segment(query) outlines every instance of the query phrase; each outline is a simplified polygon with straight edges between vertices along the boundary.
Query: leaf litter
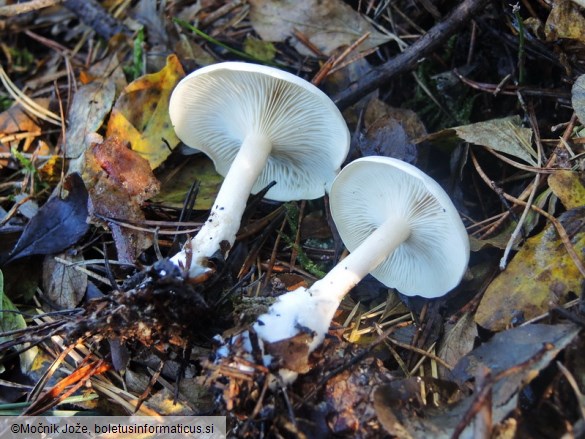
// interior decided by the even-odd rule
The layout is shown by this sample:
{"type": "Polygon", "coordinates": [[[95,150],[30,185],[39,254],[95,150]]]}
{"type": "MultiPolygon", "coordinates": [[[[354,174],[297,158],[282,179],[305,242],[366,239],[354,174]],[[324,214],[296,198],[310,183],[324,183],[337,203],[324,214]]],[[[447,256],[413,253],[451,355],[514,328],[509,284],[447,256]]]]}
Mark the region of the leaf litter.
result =
{"type": "MultiPolygon", "coordinates": [[[[353,135],[351,159],[370,154],[398,157],[417,164],[445,187],[464,218],[474,245],[469,272],[459,288],[435,303],[405,298],[366,278],[342,305],[324,346],[308,356],[304,337],[273,346],[273,354],[303,373],[291,387],[276,391],[268,385],[274,372],[236,357],[213,363],[214,335],[237,333],[289,286],[308,285],[343,256],[344,249],[330,222],[326,199],[284,206],[296,216],[284,216],[284,208],[257,198],[250,199],[237,243],[227,260],[215,259],[213,275],[189,285],[164,259],[185,235],[195,233],[210,206],[221,180],[205,156],[184,156],[168,119],[168,97],[187,70],[240,55],[280,66],[318,83],[332,97],[360,86],[362,80],[420,49],[426,35],[451,16],[434,5],[410,2],[276,2],[212,1],[202,2],[140,3],[131,9],[121,4],[115,14],[125,33],[103,41],[71,12],[57,6],[22,21],[0,17],[0,32],[9,27],[27,31],[3,41],[3,56],[11,59],[1,74],[8,90],[0,94],[2,130],[0,141],[0,236],[6,282],[2,317],[20,311],[29,313],[3,329],[2,352],[38,343],[71,359],[71,377],[54,376],[53,393],[33,394],[28,414],[58,406],[67,386],[90,381],[111,412],[168,413],[226,413],[237,436],[282,435],[377,437],[388,434],[404,437],[470,437],[472,430],[530,437],[551,434],[551,425],[562,425],[553,434],[584,431],[574,400],[582,401],[584,368],[580,366],[583,274],[576,268],[583,259],[583,75],[579,64],[581,16],[574,2],[523,2],[518,11],[500,3],[506,14],[478,13],[473,25],[468,21],[431,56],[419,56],[411,74],[393,76],[344,113],[353,135]],[[41,281],[16,282],[22,269],[44,273],[41,281]],[[96,359],[91,350],[96,347],[112,354],[112,364],[96,359]],[[38,59],[29,62],[21,42],[26,40],[38,59]],[[69,196],[59,196],[62,178],[68,175],[69,196]],[[128,390],[120,389],[118,370],[123,370],[128,390]],[[499,265],[503,249],[510,261],[502,272],[499,265]],[[197,30],[176,24],[173,17],[195,25],[197,30]],[[9,110],[4,98],[21,104],[9,110]],[[397,303],[402,303],[400,313],[388,311],[397,303]],[[64,137],[58,125],[65,115],[64,137]],[[27,214],[27,205],[41,206],[27,214]]],[[[21,367],[34,359],[34,350],[20,355],[21,367]]],[[[473,8],[481,0],[465,0],[473,8]]]]}

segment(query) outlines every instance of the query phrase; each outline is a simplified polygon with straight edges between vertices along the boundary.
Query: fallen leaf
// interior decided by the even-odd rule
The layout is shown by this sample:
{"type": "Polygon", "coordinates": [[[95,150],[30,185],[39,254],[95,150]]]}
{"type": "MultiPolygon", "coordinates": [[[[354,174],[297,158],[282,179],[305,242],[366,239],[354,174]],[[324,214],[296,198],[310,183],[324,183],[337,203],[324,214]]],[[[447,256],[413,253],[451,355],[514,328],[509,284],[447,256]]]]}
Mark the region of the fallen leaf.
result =
{"type": "Polygon", "coordinates": [[[194,181],[199,181],[199,189],[195,201],[194,210],[209,210],[213,204],[222,182],[223,178],[216,171],[212,161],[201,153],[196,156],[190,157],[181,164],[179,169],[167,169],[164,174],[160,176],[161,184],[161,189],[158,195],[152,201],[163,203],[167,206],[180,209],[184,204],[188,192],[194,181]]]}
{"type": "Polygon", "coordinates": [[[273,60],[276,54],[276,49],[274,45],[269,41],[261,40],[252,36],[248,35],[244,43],[244,51],[249,55],[261,61],[267,62],[273,60]]]}
{"type": "Polygon", "coordinates": [[[86,221],[88,215],[87,208],[87,192],[81,178],[78,174],[71,174],[66,182],[69,192],[67,199],[62,199],[57,196],[50,199],[40,208],[38,212],[28,223],[16,245],[3,264],[26,256],[54,254],[60,252],[73,245],[86,233],[89,227],[86,221]]]}
{"type": "Polygon", "coordinates": [[[388,115],[379,119],[367,129],[365,133],[358,135],[355,148],[359,152],[359,156],[383,156],[396,158],[411,163],[415,163],[417,159],[417,150],[415,146],[400,123],[388,115]]]}
{"type": "MultiPolygon", "coordinates": [[[[83,272],[76,270],[74,266],[65,264],[54,256],[47,256],[43,262],[43,282],[44,294],[56,305],[61,309],[72,309],[76,307],[84,297],[88,282],[88,276],[83,272]]],[[[76,262],[84,261],[80,254],[74,255],[66,253],[62,253],[56,256],[61,259],[72,264],[76,262]]]]}
{"type": "MultiPolygon", "coordinates": [[[[9,153],[13,147],[21,151],[30,153],[33,142],[41,133],[41,129],[29,113],[25,111],[21,105],[15,104],[0,114],[0,149],[0,153],[9,153]],[[23,143],[21,149],[19,146],[21,142],[23,143]]],[[[36,99],[35,102],[45,108],[49,106],[49,99],[36,99]]],[[[0,168],[7,165],[9,161],[8,159],[0,159],[0,168]]]]}
{"type": "MultiPolygon", "coordinates": [[[[11,331],[27,328],[26,322],[19,310],[5,293],[4,288],[4,280],[3,273],[0,269],[0,333],[8,333],[11,331]]],[[[38,347],[31,347],[20,354],[21,366],[22,373],[29,371],[34,361],[34,359],[38,351],[38,347]]],[[[0,343],[11,339],[10,336],[5,337],[0,335],[0,343]]],[[[15,345],[16,349],[21,350],[24,346],[22,345],[15,345]]]]}
{"type": "Polygon", "coordinates": [[[413,111],[408,109],[392,107],[388,105],[381,100],[376,98],[369,101],[365,111],[364,122],[366,129],[379,122],[379,120],[389,118],[398,121],[410,139],[415,139],[420,138],[427,135],[427,131],[423,123],[417,114],[413,111]]]}
{"type": "Polygon", "coordinates": [[[167,45],[169,39],[165,25],[166,17],[164,4],[159,5],[159,9],[157,9],[157,2],[138,2],[131,12],[131,17],[146,27],[148,30],[148,43],[152,46],[160,45],[165,46],[167,45]]]}
{"type": "Polygon", "coordinates": [[[374,358],[370,358],[361,362],[356,366],[334,375],[325,383],[323,391],[323,399],[330,411],[327,420],[332,434],[355,437],[372,437],[367,434],[368,426],[377,417],[372,403],[374,390],[378,385],[389,382],[392,378],[392,374],[384,367],[381,360],[374,358]]]}
{"type": "Polygon", "coordinates": [[[495,119],[477,123],[445,129],[416,139],[417,143],[421,143],[425,141],[433,142],[435,145],[448,148],[452,148],[461,140],[477,145],[485,146],[499,152],[505,153],[521,159],[531,165],[536,166],[536,159],[537,155],[531,146],[532,133],[531,129],[522,127],[520,119],[517,115],[500,119],[495,119]]]}
{"type": "Polygon", "coordinates": [[[572,324],[558,323],[554,325],[540,324],[533,324],[510,329],[497,333],[487,342],[483,343],[459,361],[453,370],[453,376],[460,384],[473,379],[477,376],[478,369],[482,366],[490,370],[493,375],[511,368],[522,365],[518,372],[525,374],[535,366],[545,367],[539,360],[551,359],[555,357],[558,352],[570,343],[573,338],[578,334],[579,328],[572,324]],[[534,362],[530,363],[531,358],[534,362]]]}
{"type": "Polygon", "coordinates": [[[550,13],[546,21],[544,30],[547,41],[551,42],[555,42],[559,39],[573,39],[585,43],[585,19],[580,9],[573,1],[567,0],[555,0],[550,13]]]}
{"type": "Polygon", "coordinates": [[[549,175],[548,179],[548,183],[553,192],[560,200],[566,209],[573,209],[581,206],[585,206],[585,187],[578,173],[570,170],[559,170],[549,175]]]}
{"type": "Polygon", "coordinates": [[[185,75],[180,63],[175,55],[170,55],[167,59],[167,64],[162,70],[156,73],[146,75],[130,83],[120,95],[111,113],[106,132],[106,137],[118,137],[129,142],[132,150],[138,153],[148,161],[152,169],[158,167],[170,154],[179,143],[178,139],[171,124],[168,112],[168,106],[170,95],[175,86],[185,75]]]}
{"type": "Polygon", "coordinates": [[[572,106],[574,110],[582,124],[585,124],[585,75],[580,75],[576,80],[573,85],[571,93],[572,99],[572,106]]]}
{"type": "MultiPolygon", "coordinates": [[[[478,334],[477,327],[471,313],[466,313],[453,325],[446,325],[445,334],[440,343],[437,354],[439,358],[443,359],[446,363],[453,366],[465,355],[472,351],[478,334]]],[[[441,366],[439,368],[439,377],[444,378],[449,377],[450,373],[441,366]]]]}
{"type": "Polygon", "coordinates": [[[463,126],[452,128],[461,139],[467,142],[488,147],[500,152],[506,153],[521,159],[532,165],[536,165],[536,153],[531,146],[532,130],[521,126],[521,122],[519,116],[513,116],[500,119],[495,119],[463,126]]]}
{"type": "Polygon", "coordinates": [[[65,154],[66,158],[76,158],[80,157],[89,145],[86,140],[88,134],[96,132],[102,125],[106,116],[110,111],[114,101],[115,93],[115,85],[113,81],[107,78],[104,80],[98,79],[86,85],[81,86],[74,95],[69,114],[66,135],[66,145],[65,154]]]}
{"type": "Polygon", "coordinates": [[[414,140],[427,134],[425,127],[416,114],[412,111],[390,107],[378,99],[371,99],[367,105],[363,119],[364,130],[354,137],[350,159],[374,155],[393,157],[413,164],[417,162],[418,151],[414,140]]]}
{"type": "MultiPolygon", "coordinates": [[[[539,234],[528,239],[503,272],[494,279],[487,289],[480,303],[475,318],[478,324],[492,331],[498,331],[545,313],[552,307],[563,304],[570,298],[570,294],[580,294],[582,286],[582,276],[567,252],[553,225],[549,225],[539,234]]],[[[559,218],[569,237],[577,253],[582,255],[585,247],[585,206],[564,212],[559,218]]]]}
{"type": "MultiPolygon", "coordinates": [[[[455,367],[453,373],[460,386],[481,375],[481,370],[488,370],[493,378],[501,372],[510,371],[506,375],[492,382],[492,419],[494,424],[501,423],[517,407],[519,392],[539,374],[575,337],[580,331],[575,325],[567,324],[546,325],[537,324],[513,329],[496,334],[492,339],[463,357],[455,367]]],[[[395,381],[377,388],[374,397],[374,404],[378,418],[388,433],[401,438],[431,438],[436,439],[451,438],[456,428],[475,401],[475,394],[470,395],[452,404],[436,408],[426,405],[421,393],[423,384],[427,390],[434,380],[426,378],[414,377],[395,381]]],[[[473,423],[466,427],[459,437],[464,438],[473,438],[473,423]]],[[[461,394],[453,393],[453,397],[461,397],[461,394]]],[[[444,383],[441,387],[448,388],[444,383]]]]}
{"type": "Polygon", "coordinates": [[[95,79],[108,77],[115,85],[115,92],[116,96],[119,95],[128,84],[125,75],[123,71],[124,57],[120,51],[112,50],[110,55],[106,56],[99,61],[92,64],[87,72],[82,70],[80,74],[82,73],[89,79],[83,83],[88,83],[95,79]]]}
{"type": "Polygon", "coordinates": [[[309,344],[312,340],[312,335],[302,332],[295,336],[272,343],[265,342],[264,346],[266,354],[270,355],[277,359],[280,367],[300,373],[307,373],[310,369],[308,360],[309,354],[309,344]]]}
{"type": "Polygon", "coordinates": [[[140,204],[158,193],[159,187],[159,182],[153,174],[147,161],[126,147],[125,143],[116,138],[108,138],[103,142],[98,144],[94,144],[91,149],[91,155],[95,160],[97,165],[107,174],[107,178],[114,184],[122,188],[140,204]]]}
{"type": "Polygon", "coordinates": [[[128,148],[125,143],[115,137],[110,137],[101,143],[92,145],[86,153],[86,165],[83,177],[89,191],[89,212],[93,220],[99,223],[106,222],[112,233],[120,262],[133,263],[141,252],[152,244],[151,235],[144,232],[123,227],[116,221],[123,221],[133,223],[142,223],[145,219],[141,206],[144,201],[157,193],[159,188],[159,182],[154,176],[147,160],[128,148]]]}
{"type": "MultiPolygon", "coordinates": [[[[282,42],[294,36],[295,30],[300,32],[324,54],[330,56],[339,47],[350,45],[365,34],[370,33],[369,37],[360,45],[358,50],[363,51],[373,48],[390,41],[391,37],[383,34],[376,30],[373,25],[347,4],[340,0],[250,0],[250,20],[255,30],[265,41],[282,42]]],[[[294,37],[292,43],[296,50],[304,56],[314,56],[316,55],[294,37]]]]}

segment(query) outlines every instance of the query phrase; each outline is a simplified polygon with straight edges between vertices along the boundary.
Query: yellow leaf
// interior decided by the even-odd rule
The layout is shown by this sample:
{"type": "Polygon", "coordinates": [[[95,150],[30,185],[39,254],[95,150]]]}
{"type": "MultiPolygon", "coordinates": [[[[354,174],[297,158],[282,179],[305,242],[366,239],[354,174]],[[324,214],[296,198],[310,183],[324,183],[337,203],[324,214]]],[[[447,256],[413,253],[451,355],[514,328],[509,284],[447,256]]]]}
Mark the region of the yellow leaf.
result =
{"type": "Polygon", "coordinates": [[[585,42],[585,19],[582,14],[578,5],[570,0],[557,0],[553,3],[553,7],[545,24],[545,34],[547,41],[554,42],[559,39],[572,39],[580,41],[581,43],[585,42]]]}
{"type": "Polygon", "coordinates": [[[548,177],[548,182],[549,186],[555,195],[559,198],[566,209],[571,209],[583,206],[585,206],[585,188],[577,172],[566,170],[561,170],[555,172],[548,177]]]}
{"type": "MultiPolygon", "coordinates": [[[[582,276],[567,252],[553,225],[549,225],[544,231],[528,240],[506,268],[490,285],[486,291],[478,308],[475,319],[478,324],[492,331],[500,331],[511,325],[520,323],[547,312],[552,307],[563,304],[570,299],[569,293],[579,294],[581,290],[582,276]]],[[[585,226],[582,220],[585,214],[585,206],[565,212],[559,219],[569,236],[577,254],[582,256],[585,248],[585,226]]]]}
{"type": "Polygon", "coordinates": [[[152,169],[156,168],[164,161],[179,142],[170,121],[168,113],[168,104],[171,93],[175,86],[185,75],[180,63],[175,55],[170,55],[167,59],[167,64],[161,71],[141,77],[129,84],[120,95],[112,111],[108,124],[106,137],[116,136],[130,143],[131,149],[137,152],[148,161],[152,169]]]}

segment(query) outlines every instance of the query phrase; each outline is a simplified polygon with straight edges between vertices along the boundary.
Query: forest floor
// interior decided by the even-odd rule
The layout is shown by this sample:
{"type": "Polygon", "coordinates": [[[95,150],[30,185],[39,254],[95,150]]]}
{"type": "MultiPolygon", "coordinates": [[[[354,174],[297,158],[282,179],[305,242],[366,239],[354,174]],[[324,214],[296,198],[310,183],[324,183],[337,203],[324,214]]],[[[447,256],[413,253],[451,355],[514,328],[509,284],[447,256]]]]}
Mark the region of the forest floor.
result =
{"type": "Polygon", "coordinates": [[[585,136],[585,6],[581,0],[523,0],[515,4],[499,0],[356,0],[176,0],[158,1],[0,0],[0,289],[0,415],[226,415],[229,437],[523,437],[585,437],[585,302],[585,136]],[[221,357],[216,354],[220,343],[245,330],[281,295],[312,285],[348,254],[332,218],[328,197],[279,203],[251,195],[234,246],[211,259],[212,269],[193,280],[179,274],[168,261],[205,222],[222,182],[212,160],[179,141],[169,117],[169,99],[175,86],[193,70],[226,60],[261,64],[293,73],[320,88],[342,112],[352,138],[344,165],[362,157],[387,156],[415,165],[439,183],[455,205],[469,236],[470,261],[459,285],[441,297],[408,296],[368,275],[343,299],[323,344],[309,353],[305,332],[273,351],[281,366],[299,373],[297,380],[285,385],[274,362],[269,367],[236,349],[221,357]]]}

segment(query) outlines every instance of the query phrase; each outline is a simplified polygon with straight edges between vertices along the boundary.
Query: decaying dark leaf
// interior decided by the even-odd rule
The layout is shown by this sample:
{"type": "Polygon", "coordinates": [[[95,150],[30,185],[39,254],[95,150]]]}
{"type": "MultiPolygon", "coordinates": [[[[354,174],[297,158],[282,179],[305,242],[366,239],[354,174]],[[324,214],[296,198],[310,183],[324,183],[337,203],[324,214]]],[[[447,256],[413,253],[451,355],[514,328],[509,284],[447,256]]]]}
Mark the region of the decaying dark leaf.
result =
{"type": "Polygon", "coordinates": [[[68,197],[64,199],[55,196],[45,203],[27,225],[13,250],[3,263],[7,263],[20,258],[33,255],[44,255],[57,253],[75,244],[88,230],[87,218],[88,214],[87,205],[87,199],[88,195],[82,180],[78,174],[71,174],[66,182],[66,186],[69,191],[68,197]]]}
{"type": "MultiPolygon", "coordinates": [[[[479,376],[481,370],[488,370],[489,374],[484,381],[484,385],[490,386],[492,393],[492,415],[494,424],[501,423],[516,407],[520,390],[534,379],[579,332],[579,328],[570,324],[541,325],[537,324],[513,329],[496,334],[489,342],[485,343],[464,357],[453,370],[453,374],[460,386],[479,376]]],[[[378,418],[389,433],[401,438],[450,438],[476,402],[477,392],[453,404],[436,409],[432,406],[426,405],[421,392],[429,380],[418,378],[401,379],[376,389],[375,405],[378,418]]],[[[473,429],[471,424],[466,424],[459,438],[473,438],[473,429]]]]}
{"type": "Polygon", "coordinates": [[[375,389],[379,386],[389,382],[392,378],[390,372],[384,367],[379,359],[373,358],[368,358],[356,366],[349,368],[328,380],[324,390],[324,398],[331,410],[328,420],[330,430],[335,434],[352,434],[352,437],[371,437],[368,432],[370,428],[377,429],[375,421],[376,414],[373,402],[375,389]]]}
{"type": "Polygon", "coordinates": [[[307,373],[310,369],[308,361],[309,352],[308,348],[309,344],[312,340],[312,335],[304,333],[300,333],[293,337],[273,343],[265,343],[265,349],[266,353],[278,358],[280,366],[286,369],[301,373],[307,373]]]}
{"type": "Polygon", "coordinates": [[[202,154],[186,157],[179,167],[172,169],[168,166],[163,173],[158,175],[161,182],[161,192],[153,198],[153,201],[164,203],[164,205],[180,209],[183,205],[190,189],[194,181],[198,181],[199,185],[193,208],[195,210],[210,210],[221,186],[223,179],[216,171],[212,161],[207,157],[202,154]]]}
{"type": "MultiPolygon", "coordinates": [[[[466,354],[472,350],[478,333],[476,324],[471,313],[466,313],[453,325],[448,325],[445,330],[445,335],[441,340],[438,351],[438,356],[450,365],[454,365],[466,354]]],[[[440,377],[448,377],[448,373],[443,367],[439,367],[440,377]]]]}
{"type": "Polygon", "coordinates": [[[415,146],[410,140],[406,132],[400,123],[396,120],[388,116],[379,119],[375,122],[366,130],[365,135],[359,137],[357,148],[360,152],[360,156],[370,156],[374,155],[392,157],[411,163],[416,163],[417,151],[415,146]]]}
{"type": "Polygon", "coordinates": [[[425,127],[417,115],[413,111],[390,107],[378,99],[371,99],[368,103],[363,116],[364,131],[355,138],[355,142],[352,146],[351,158],[375,155],[393,157],[413,164],[417,162],[418,156],[418,151],[414,140],[427,135],[425,127]]]}
{"type": "MultiPolygon", "coordinates": [[[[149,163],[137,153],[129,149],[126,144],[116,137],[112,137],[99,144],[92,145],[86,153],[86,165],[83,177],[86,182],[89,193],[89,209],[92,216],[99,215],[98,222],[103,221],[103,217],[135,223],[145,221],[141,208],[143,201],[158,193],[159,183],[152,173],[149,163]]],[[[118,259],[122,261],[132,263],[142,250],[151,245],[150,236],[140,231],[124,228],[111,220],[108,224],[112,232],[118,253],[118,259]]]]}

